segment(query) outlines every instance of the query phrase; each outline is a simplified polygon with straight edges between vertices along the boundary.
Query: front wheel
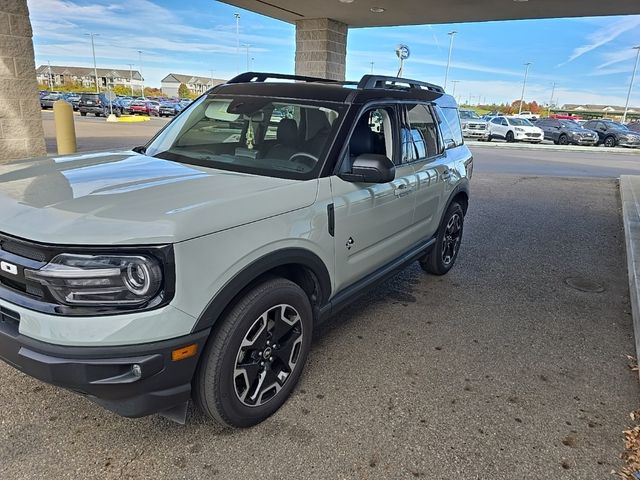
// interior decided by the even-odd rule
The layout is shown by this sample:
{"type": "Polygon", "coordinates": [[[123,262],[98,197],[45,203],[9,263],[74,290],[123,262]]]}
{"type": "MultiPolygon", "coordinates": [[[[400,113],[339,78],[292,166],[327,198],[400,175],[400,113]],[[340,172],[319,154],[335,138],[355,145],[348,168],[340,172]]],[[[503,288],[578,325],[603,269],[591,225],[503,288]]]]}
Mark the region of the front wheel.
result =
{"type": "Polygon", "coordinates": [[[568,136],[565,134],[561,134],[558,140],[558,143],[561,145],[568,145],[569,143],[568,136]]]}
{"type": "Polygon", "coordinates": [[[420,260],[420,265],[426,272],[437,275],[445,275],[453,266],[457,258],[462,237],[464,220],[464,211],[459,203],[453,202],[448,208],[437,235],[435,244],[431,252],[420,260]]]}
{"type": "Polygon", "coordinates": [[[296,284],[283,278],[272,278],[249,290],[228,313],[213,333],[205,350],[194,379],[194,400],[207,415],[223,425],[234,427],[248,427],[258,424],[274,413],[284,404],[300,377],[310,347],[313,326],[311,305],[305,292],[296,284]]]}
{"type": "Polygon", "coordinates": [[[508,131],[510,132],[507,132],[506,137],[505,136],[507,142],[509,143],[513,143],[515,140],[514,134],[512,131],[508,131]]]}
{"type": "Polygon", "coordinates": [[[607,147],[615,147],[616,145],[616,141],[615,137],[611,136],[609,136],[605,138],[604,142],[604,146],[607,147]]]}
{"type": "Polygon", "coordinates": [[[87,112],[83,111],[81,111],[80,114],[81,116],[85,117],[87,116],[87,112]]]}

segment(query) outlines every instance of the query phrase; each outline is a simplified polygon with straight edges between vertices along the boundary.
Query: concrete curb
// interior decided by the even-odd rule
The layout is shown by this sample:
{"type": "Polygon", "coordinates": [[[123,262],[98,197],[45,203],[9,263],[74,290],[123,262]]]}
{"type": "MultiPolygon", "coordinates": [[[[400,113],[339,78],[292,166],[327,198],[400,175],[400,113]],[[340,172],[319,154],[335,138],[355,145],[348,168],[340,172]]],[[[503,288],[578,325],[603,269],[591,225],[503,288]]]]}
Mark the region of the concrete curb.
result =
{"type": "Polygon", "coordinates": [[[640,148],[612,147],[614,148],[601,146],[595,147],[572,145],[538,144],[512,143],[498,143],[490,142],[464,141],[468,146],[473,147],[493,148],[504,149],[535,150],[560,151],[563,152],[584,152],[600,154],[605,153],[629,155],[627,154],[636,154],[640,155],[640,148]]]}
{"type": "Polygon", "coordinates": [[[622,175],[620,178],[620,190],[627,257],[627,263],[629,282],[629,291],[631,303],[633,324],[636,349],[636,358],[640,358],[640,244],[640,176],[634,175],[622,175]]]}

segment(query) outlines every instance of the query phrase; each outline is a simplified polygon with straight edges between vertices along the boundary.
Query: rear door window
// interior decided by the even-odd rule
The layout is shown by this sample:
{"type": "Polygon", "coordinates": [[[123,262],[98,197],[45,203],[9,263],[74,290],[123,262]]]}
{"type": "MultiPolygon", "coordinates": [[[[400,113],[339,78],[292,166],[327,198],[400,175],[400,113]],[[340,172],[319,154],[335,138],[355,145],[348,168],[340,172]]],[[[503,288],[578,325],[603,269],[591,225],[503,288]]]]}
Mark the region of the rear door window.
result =
{"type": "Polygon", "coordinates": [[[445,145],[452,143],[456,146],[463,145],[463,139],[459,116],[457,108],[442,108],[436,105],[436,110],[438,115],[438,119],[443,140],[445,145]]]}
{"type": "Polygon", "coordinates": [[[402,163],[408,163],[412,161],[436,156],[442,151],[435,119],[431,109],[427,105],[421,104],[407,105],[402,109],[402,123],[401,130],[402,134],[401,138],[402,144],[402,163]]]}

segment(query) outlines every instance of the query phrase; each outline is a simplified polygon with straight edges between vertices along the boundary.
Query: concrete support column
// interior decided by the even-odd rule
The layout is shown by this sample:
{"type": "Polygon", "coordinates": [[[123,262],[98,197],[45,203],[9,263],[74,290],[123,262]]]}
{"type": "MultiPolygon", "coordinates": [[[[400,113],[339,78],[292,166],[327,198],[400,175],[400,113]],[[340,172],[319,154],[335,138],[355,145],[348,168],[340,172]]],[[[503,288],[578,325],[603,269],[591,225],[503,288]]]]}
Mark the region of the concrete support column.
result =
{"type": "Polygon", "coordinates": [[[313,76],[336,80],[345,80],[347,29],[346,24],[331,19],[323,18],[321,19],[307,19],[296,21],[296,43],[295,72],[299,75],[313,76]]]}
{"type": "Polygon", "coordinates": [[[0,0],[0,162],[20,158],[45,155],[46,151],[40,109],[34,59],[34,52],[32,40],[32,32],[26,0],[0,0]]]}

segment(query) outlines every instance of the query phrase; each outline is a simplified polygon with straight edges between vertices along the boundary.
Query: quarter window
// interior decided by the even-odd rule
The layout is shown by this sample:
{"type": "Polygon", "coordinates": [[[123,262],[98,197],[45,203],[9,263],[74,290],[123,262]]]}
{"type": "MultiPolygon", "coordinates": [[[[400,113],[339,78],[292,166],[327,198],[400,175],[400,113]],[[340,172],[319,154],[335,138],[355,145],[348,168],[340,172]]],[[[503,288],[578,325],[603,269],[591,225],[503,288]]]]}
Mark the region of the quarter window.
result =
{"type": "Polygon", "coordinates": [[[463,145],[463,139],[458,110],[455,108],[442,107],[444,108],[437,107],[439,115],[441,113],[440,125],[445,145],[450,142],[453,142],[456,146],[463,145]]]}

